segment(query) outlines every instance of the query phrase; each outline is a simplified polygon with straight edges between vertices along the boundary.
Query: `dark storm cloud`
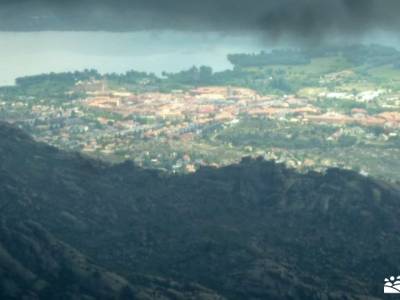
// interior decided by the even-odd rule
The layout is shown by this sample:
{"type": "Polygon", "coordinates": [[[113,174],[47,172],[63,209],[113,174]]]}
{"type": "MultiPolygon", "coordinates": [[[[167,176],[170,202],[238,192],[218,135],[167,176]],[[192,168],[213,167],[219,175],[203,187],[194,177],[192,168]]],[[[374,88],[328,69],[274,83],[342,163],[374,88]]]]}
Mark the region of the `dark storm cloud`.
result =
{"type": "Polygon", "coordinates": [[[0,2],[0,29],[19,30],[97,30],[126,31],[146,29],[212,30],[228,31],[249,30],[261,30],[273,36],[289,35],[309,37],[326,35],[330,33],[347,34],[358,34],[374,29],[390,30],[394,31],[400,28],[400,19],[398,15],[400,11],[400,1],[396,0],[201,0],[78,0],[65,1],[55,0],[5,0],[0,2]]]}

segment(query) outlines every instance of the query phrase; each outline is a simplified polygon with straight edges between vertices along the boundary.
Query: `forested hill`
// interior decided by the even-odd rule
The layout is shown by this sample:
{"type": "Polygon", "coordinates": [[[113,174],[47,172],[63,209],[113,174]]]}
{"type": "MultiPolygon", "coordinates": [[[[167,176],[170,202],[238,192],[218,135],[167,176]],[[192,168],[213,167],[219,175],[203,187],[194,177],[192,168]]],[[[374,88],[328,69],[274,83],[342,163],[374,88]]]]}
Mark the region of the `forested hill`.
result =
{"type": "Polygon", "coordinates": [[[67,153],[34,141],[24,133],[6,124],[0,124],[0,209],[1,223],[0,246],[0,299],[7,299],[86,299],[363,299],[379,299],[382,295],[383,278],[398,273],[400,264],[400,192],[399,187],[339,169],[332,169],[323,174],[317,173],[300,174],[279,164],[261,160],[245,159],[239,164],[219,169],[204,168],[191,175],[170,176],[160,172],[140,169],[131,163],[112,165],[86,158],[74,153],[67,153]]]}

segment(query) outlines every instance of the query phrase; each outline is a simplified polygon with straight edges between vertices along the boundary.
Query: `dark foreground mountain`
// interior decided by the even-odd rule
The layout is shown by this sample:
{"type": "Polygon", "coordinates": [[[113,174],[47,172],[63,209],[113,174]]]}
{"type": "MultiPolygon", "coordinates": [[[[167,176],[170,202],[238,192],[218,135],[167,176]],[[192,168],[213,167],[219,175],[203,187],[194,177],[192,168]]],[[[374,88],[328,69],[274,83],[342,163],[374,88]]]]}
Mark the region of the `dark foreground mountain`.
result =
{"type": "Polygon", "coordinates": [[[204,168],[192,175],[170,176],[154,171],[140,169],[129,162],[113,166],[37,143],[20,131],[6,124],[0,124],[0,299],[380,299],[383,295],[383,278],[400,273],[400,191],[398,186],[367,178],[352,172],[333,169],[324,174],[316,173],[300,174],[273,162],[245,159],[239,164],[220,169],[204,168]]]}

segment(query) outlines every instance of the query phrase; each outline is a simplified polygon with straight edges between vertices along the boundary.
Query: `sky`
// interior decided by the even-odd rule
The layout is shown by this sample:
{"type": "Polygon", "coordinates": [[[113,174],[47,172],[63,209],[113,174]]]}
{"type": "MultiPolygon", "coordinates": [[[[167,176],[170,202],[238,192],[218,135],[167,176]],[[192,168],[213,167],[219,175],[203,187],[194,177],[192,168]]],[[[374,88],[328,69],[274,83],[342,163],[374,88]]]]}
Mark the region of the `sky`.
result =
{"type": "Polygon", "coordinates": [[[396,0],[68,0],[0,0],[0,30],[13,31],[58,30],[74,30],[131,31],[155,29],[163,29],[185,31],[218,31],[230,33],[248,31],[257,31],[261,32],[270,39],[278,39],[285,38],[305,41],[326,40],[333,36],[339,36],[356,38],[377,30],[395,32],[400,28],[400,19],[398,15],[400,8],[400,1],[396,0]]]}

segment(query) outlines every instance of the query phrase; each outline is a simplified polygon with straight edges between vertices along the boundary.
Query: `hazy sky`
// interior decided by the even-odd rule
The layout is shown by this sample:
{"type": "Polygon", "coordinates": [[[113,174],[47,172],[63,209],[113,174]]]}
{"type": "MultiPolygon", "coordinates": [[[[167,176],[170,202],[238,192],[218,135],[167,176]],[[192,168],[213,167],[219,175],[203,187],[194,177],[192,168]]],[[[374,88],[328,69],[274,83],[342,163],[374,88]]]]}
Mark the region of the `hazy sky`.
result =
{"type": "Polygon", "coordinates": [[[400,9],[400,0],[394,0],[68,0],[0,0],[0,30],[87,30],[132,31],[146,29],[167,29],[197,31],[216,30],[224,32],[232,32],[246,30],[254,30],[261,31],[270,38],[275,37],[288,36],[294,39],[314,40],[329,39],[332,35],[349,36],[355,38],[374,30],[382,30],[397,32],[400,27],[400,20],[398,16],[400,9]]]}

